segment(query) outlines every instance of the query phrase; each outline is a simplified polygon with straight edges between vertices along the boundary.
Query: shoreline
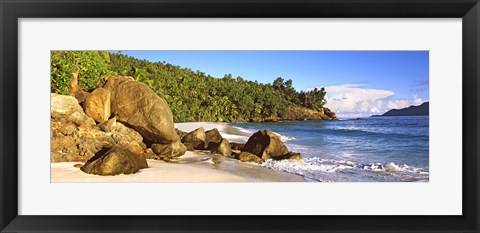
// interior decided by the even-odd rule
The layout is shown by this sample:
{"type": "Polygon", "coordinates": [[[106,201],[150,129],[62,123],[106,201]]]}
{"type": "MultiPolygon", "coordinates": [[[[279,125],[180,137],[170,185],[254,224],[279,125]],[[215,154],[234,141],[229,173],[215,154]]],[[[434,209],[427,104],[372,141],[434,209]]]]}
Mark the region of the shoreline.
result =
{"type": "MultiPolygon", "coordinates": [[[[379,181],[419,181],[428,180],[428,167],[426,175],[422,173],[424,168],[390,161],[365,163],[352,160],[341,156],[333,162],[329,160],[322,162],[307,159],[302,161],[267,161],[261,164],[250,162],[242,162],[236,159],[204,151],[188,151],[183,155],[169,162],[147,159],[148,167],[134,174],[111,176],[104,176],[92,175],[82,172],[79,168],[75,168],[74,165],[82,162],[51,163],[51,182],[134,182],[145,183],[160,182],[171,183],[175,182],[186,183],[202,182],[206,183],[217,182],[298,182],[361,181],[354,179],[363,178],[362,174],[371,172],[370,178],[379,181]],[[352,173],[335,172],[346,169],[352,173]]],[[[247,128],[243,129],[228,123],[206,122],[186,122],[184,123],[175,123],[175,128],[189,132],[203,126],[206,131],[216,128],[222,136],[230,142],[245,143],[254,132],[247,128]]],[[[363,180],[365,182],[371,182],[371,179],[363,180]]],[[[277,134],[283,139],[283,135],[277,134]]]]}
{"type": "Polygon", "coordinates": [[[105,182],[116,182],[120,183],[127,182],[150,183],[155,182],[169,183],[176,182],[186,183],[201,182],[209,183],[210,182],[307,182],[302,176],[281,171],[271,169],[248,163],[244,163],[237,160],[217,155],[195,151],[189,151],[173,163],[169,163],[157,160],[147,160],[149,167],[141,170],[135,174],[110,176],[102,176],[89,174],[82,172],[79,168],[75,168],[74,165],[80,162],[71,162],[51,163],[51,182],[59,183],[82,182],[94,182],[98,183],[105,182]],[[214,158],[221,163],[214,162],[214,158]]]}

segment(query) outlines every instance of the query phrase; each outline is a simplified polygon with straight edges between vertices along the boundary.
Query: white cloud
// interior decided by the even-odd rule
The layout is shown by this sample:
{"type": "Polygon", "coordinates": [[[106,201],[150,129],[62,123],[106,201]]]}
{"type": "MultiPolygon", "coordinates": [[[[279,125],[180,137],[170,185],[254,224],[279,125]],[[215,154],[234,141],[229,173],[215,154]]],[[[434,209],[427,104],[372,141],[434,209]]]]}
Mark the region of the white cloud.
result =
{"type": "Polygon", "coordinates": [[[418,105],[424,102],[421,98],[414,95],[412,99],[388,100],[396,94],[392,91],[388,90],[367,88],[365,84],[343,84],[341,85],[337,85],[325,87],[327,93],[326,98],[327,102],[326,106],[336,113],[340,116],[368,116],[374,114],[382,114],[391,109],[405,108],[411,105],[418,105]]]}
{"type": "Polygon", "coordinates": [[[423,103],[424,102],[421,97],[420,99],[419,97],[415,95],[414,97],[413,104],[414,105],[419,105],[423,103]]]}
{"type": "Polygon", "coordinates": [[[381,100],[394,95],[394,92],[387,90],[376,89],[372,89],[364,88],[365,85],[357,84],[344,84],[342,85],[338,85],[325,87],[327,94],[326,98],[327,100],[327,106],[333,110],[339,113],[365,112],[378,112],[380,108],[384,101],[381,100]]]}
{"type": "Polygon", "coordinates": [[[404,108],[410,106],[409,101],[407,100],[394,100],[392,101],[388,101],[388,103],[386,105],[387,108],[390,109],[397,109],[404,108]]]}

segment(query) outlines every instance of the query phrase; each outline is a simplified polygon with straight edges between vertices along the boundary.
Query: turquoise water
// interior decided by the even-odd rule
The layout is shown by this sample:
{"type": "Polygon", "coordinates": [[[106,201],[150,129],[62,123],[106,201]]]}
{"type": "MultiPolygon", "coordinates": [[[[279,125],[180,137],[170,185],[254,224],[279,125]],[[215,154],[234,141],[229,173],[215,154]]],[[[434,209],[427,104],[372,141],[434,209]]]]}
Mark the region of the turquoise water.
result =
{"type": "Polygon", "coordinates": [[[253,133],[261,129],[268,129],[278,133],[290,151],[303,153],[304,161],[266,161],[261,165],[272,169],[281,170],[301,175],[308,179],[330,182],[365,182],[428,181],[429,177],[429,116],[404,116],[402,117],[371,117],[355,120],[291,122],[255,123],[236,123],[232,125],[247,133],[253,133]]]}

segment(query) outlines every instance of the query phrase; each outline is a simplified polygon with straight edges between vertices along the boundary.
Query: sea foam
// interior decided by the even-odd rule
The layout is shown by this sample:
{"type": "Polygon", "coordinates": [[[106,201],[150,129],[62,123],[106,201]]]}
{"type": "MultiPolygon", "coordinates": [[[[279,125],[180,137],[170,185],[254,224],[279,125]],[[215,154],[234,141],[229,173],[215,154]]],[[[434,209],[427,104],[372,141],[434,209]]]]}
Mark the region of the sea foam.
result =
{"type": "Polygon", "coordinates": [[[269,159],[259,165],[261,166],[276,170],[279,170],[304,176],[308,178],[323,181],[340,181],[338,180],[333,180],[325,177],[335,177],[335,175],[327,175],[330,174],[338,174],[347,172],[354,173],[360,173],[385,174],[391,177],[406,178],[418,177],[420,181],[428,181],[428,171],[424,169],[406,165],[407,164],[396,164],[392,162],[383,164],[381,163],[360,163],[347,160],[326,159],[324,158],[314,157],[312,158],[304,158],[304,160],[297,161],[285,160],[275,160],[269,159]]]}
{"type": "Polygon", "coordinates": [[[296,139],[297,138],[293,137],[282,135],[276,132],[274,132],[280,139],[283,143],[284,142],[296,140],[296,139]]]}

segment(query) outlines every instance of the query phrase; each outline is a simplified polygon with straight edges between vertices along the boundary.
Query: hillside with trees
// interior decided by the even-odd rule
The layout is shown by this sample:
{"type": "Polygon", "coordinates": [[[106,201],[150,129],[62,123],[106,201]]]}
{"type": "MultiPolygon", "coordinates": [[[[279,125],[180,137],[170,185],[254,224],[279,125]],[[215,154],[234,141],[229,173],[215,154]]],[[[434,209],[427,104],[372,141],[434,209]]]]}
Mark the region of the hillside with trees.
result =
{"type": "Polygon", "coordinates": [[[198,121],[262,121],[268,119],[304,120],[319,119],[336,119],[335,114],[328,109],[324,108],[326,92],[324,88],[298,92],[293,87],[293,83],[291,79],[286,80],[280,77],[267,84],[247,80],[227,74],[222,77],[213,77],[199,70],[194,71],[190,69],[163,62],[152,62],[135,58],[118,53],[112,53],[104,51],[52,51],[51,56],[51,92],[65,95],[69,94],[68,86],[74,70],[78,70],[78,85],[88,92],[93,91],[102,77],[112,75],[130,76],[148,86],[158,95],[166,100],[172,110],[175,122],[198,121]],[[310,115],[289,117],[292,112],[307,112],[310,115]]]}

